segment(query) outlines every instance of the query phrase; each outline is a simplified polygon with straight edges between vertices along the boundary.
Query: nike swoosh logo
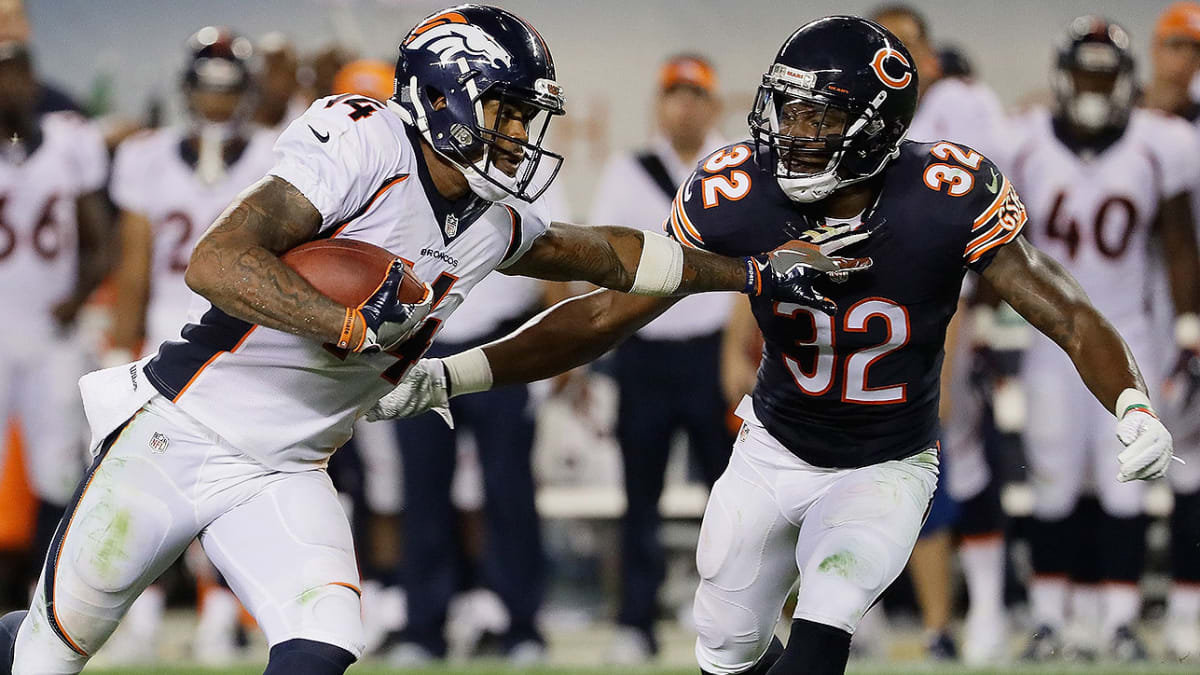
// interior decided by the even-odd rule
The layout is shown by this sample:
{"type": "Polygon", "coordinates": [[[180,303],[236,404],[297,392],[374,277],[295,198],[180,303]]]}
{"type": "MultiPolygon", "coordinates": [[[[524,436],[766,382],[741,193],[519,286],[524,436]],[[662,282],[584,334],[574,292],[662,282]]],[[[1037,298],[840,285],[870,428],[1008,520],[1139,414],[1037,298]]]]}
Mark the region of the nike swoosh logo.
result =
{"type": "Polygon", "coordinates": [[[330,138],[330,134],[328,133],[322,134],[318,132],[310,125],[307,126],[320,143],[324,143],[328,142],[330,138]]]}
{"type": "Polygon", "coordinates": [[[989,191],[993,194],[997,192],[998,188],[998,175],[993,168],[991,171],[991,182],[986,186],[989,191]]]}

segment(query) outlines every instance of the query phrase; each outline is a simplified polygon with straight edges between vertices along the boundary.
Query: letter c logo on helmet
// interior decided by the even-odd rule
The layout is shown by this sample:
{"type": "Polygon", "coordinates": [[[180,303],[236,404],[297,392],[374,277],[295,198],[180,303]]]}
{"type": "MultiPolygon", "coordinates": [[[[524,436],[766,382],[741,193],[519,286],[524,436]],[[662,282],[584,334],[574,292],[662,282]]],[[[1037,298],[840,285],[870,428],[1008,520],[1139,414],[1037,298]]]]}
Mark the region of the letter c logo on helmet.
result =
{"type": "Polygon", "coordinates": [[[872,69],[883,84],[891,89],[904,89],[913,79],[910,62],[900,51],[890,47],[883,47],[876,52],[870,64],[872,69]],[[889,58],[893,58],[900,62],[906,69],[902,76],[898,78],[889,75],[884,68],[884,63],[889,58]]]}

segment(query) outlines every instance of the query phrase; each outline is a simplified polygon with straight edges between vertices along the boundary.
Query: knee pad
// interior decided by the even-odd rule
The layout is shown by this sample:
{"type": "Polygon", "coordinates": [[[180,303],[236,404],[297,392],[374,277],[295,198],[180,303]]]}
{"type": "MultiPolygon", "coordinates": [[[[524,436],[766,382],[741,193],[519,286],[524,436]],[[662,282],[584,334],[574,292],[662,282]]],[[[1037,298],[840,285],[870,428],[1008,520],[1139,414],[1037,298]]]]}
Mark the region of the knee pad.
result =
{"type": "Polygon", "coordinates": [[[902,549],[884,544],[891,541],[872,528],[860,527],[843,527],[836,537],[830,538],[815,550],[811,560],[802,573],[794,617],[831,626],[852,634],[862,617],[876,599],[901,572],[912,547],[902,549]]]}
{"type": "Polygon", "coordinates": [[[740,606],[721,597],[719,591],[710,582],[702,581],[696,593],[693,613],[697,635],[695,651],[698,662],[704,671],[716,674],[741,673],[752,667],[770,645],[779,613],[777,607],[773,607],[770,619],[761,617],[747,607],[740,606]]]}
{"type": "Polygon", "coordinates": [[[86,510],[77,510],[70,516],[65,534],[73,540],[88,543],[78,546],[69,546],[63,553],[67,558],[56,561],[59,566],[70,565],[76,579],[88,589],[106,594],[120,593],[134,586],[156,560],[170,530],[172,521],[169,507],[164,503],[145,494],[120,495],[116,489],[104,491],[96,501],[88,493],[86,510]]]}
{"type": "Polygon", "coordinates": [[[263,675],[342,675],[357,659],[355,655],[338,646],[316,641],[301,639],[293,639],[278,644],[271,648],[267,667],[263,675]]]}
{"type": "Polygon", "coordinates": [[[23,610],[9,613],[0,618],[0,675],[11,675],[17,635],[20,626],[28,612],[23,610]]]}
{"type": "Polygon", "coordinates": [[[341,583],[327,583],[303,592],[292,601],[294,609],[284,609],[285,614],[296,614],[297,618],[288,629],[293,636],[338,646],[356,658],[362,655],[365,648],[361,612],[361,602],[357,590],[341,583]]]}

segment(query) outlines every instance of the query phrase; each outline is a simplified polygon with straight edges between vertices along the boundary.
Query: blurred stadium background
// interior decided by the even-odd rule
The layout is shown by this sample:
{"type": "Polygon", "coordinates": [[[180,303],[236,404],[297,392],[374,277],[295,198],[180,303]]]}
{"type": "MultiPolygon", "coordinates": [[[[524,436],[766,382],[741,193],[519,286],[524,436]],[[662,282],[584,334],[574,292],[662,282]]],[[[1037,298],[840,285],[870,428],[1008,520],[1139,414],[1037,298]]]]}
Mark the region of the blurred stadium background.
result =
{"type": "MultiPolygon", "coordinates": [[[[635,669],[637,653],[613,653],[622,636],[614,626],[620,586],[619,530],[626,503],[615,427],[618,405],[612,368],[602,364],[590,373],[534,390],[537,434],[532,457],[548,572],[546,597],[539,614],[552,668],[591,668],[577,672],[693,672],[690,602],[696,580],[694,550],[706,494],[701,470],[688,458],[684,434],[673,435],[661,508],[665,574],[657,608],[659,652],[646,671],[635,669]]],[[[551,125],[550,147],[566,156],[561,182],[562,214],[587,222],[604,166],[616,155],[641,147],[654,135],[660,64],[680,53],[703,55],[715,68],[722,107],[717,130],[728,140],[747,136],[745,119],[761,76],[782,39],[803,22],[837,12],[867,15],[881,3],[855,0],[495,0],[533,23],[551,46],[566,93],[568,115],[551,125]]],[[[205,25],[229,26],[255,43],[261,53],[285,45],[297,55],[296,97],[323,86],[337,67],[359,57],[393,61],[398,40],[422,17],[446,4],[443,0],[111,0],[25,0],[29,43],[39,80],[64,91],[105,133],[112,151],[135,128],[183,123],[184,109],[179,87],[187,37],[205,25]]],[[[1084,13],[1105,16],[1122,24],[1132,36],[1140,80],[1146,79],[1153,26],[1170,3],[1164,0],[914,0],[937,47],[953,47],[974,66],[974,77],[993,89],[1008,111],[1046,99],[1054,38],[1071,19],[1084,13]]],[[[912,583],[903,577],[884,599],[885,617],[876,616],[850,672],[1113,672],[1200,672],[1197,653],[1179,664],[1167,658],[1163,638],[1170,489],[1160,484],[1147,497],[1149,557],[1141,588],[1145,601],[1140,628],[1151,655],[1149,666],[1008,666],[974,671],[956,661],[934,663],[912,583]]],[[[134,667],[102,650],[94,665],[99,673],[182,672],[207,656],[196,652],[196,600],[212,582],[198,564],[174,568],[164,580],[165,619],[161,627],[124,629],[141,645],[134,667]]],[[[13,423],[8,430],[0,463],[0,611],[26,603],[29,575],[39,562],[31,553],[36,505],[23,470],[38,434],[13,423]]],[[[456,672],[493,672],[502,662],[496,640],[509,619],[498,598],[465,575],[448,613],[449,658],[456,672]]],[[[1033,628],[1025,591],[1031,570],[1022,528],[1031,503],[1019,458],[998,457],[1009,521],[1005,599],[1013,636],[1002,661],[1016,659],[1033,628]]],[[[455,503],[462,515],[457,526],[466,567],[480,566],[483,501],[473,437],[461,437],[455,503]]],[[[383,573],[367,611],[379,646],[405,624],[403,582],[383,573]]],[[[396,565],[404,554],[403,494],[378,497],[397,511],[365,527],[391,529],[373,534],[381,566],[396,565]]],[[[376,430],[358,442],[391,472],[390,477],[372,476],[373,468],[357,469],[366,491],[399,491],[395,439],[376,430]]],[[[111,287],[80,317],[81,330],[93,367],[104,357],[111,302],[111,287]]],[[[266,653],[250,618],[239,618],[235,649],[218,660],[259,664],[266,653]]],[[[953,601],[952,635],[957,634],[966,606],[961,575],[953,562],[953,575],[944,581],[953,601]]],[[[353,672],[388,672],[386,648],[353,672]]],[[[0,0],[0,18],[20,24],[21,2],[0,0]]],[[[361,500],[347,498],[347,509],[362,508],[361,500]]],[[[252,666],[220,672],[259,672],[252,666]]]]}

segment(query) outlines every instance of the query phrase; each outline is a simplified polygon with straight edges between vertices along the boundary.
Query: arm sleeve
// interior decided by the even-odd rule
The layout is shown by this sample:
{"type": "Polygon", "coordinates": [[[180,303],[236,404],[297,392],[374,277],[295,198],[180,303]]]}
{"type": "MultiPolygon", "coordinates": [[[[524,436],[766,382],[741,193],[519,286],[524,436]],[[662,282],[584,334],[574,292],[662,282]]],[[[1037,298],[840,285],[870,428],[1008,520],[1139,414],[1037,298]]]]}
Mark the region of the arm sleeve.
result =
{"type": "Polygon", "coordinates": [[[1019,236],[1027,221],[1026,209],[1010,180],[997,169],[991,161],[985,159],[976,173],[976,187],[973,191],[964,219],[969,221],[969,232],[963,252],[963,265],[980,274],[990,264],[999,248],[1011,242],[1019,236]],[[995,193],[990,192],[988,186],[994,183],[998,184],[995,193]]]}
{"type": "Polygon", "coordinates": [[[352,119],[338,97],[317,100],[305,113],[290,124],[279,137],[274,146],[276,161],[269,173],[288,182],[303,194],[323,216],[323,230],[337,225],[353,217],[388,180],[397,177],[392,175],[401,164],[399,156],[401,144],[388,124],[379,118],[383,113],[352,119]]]}

